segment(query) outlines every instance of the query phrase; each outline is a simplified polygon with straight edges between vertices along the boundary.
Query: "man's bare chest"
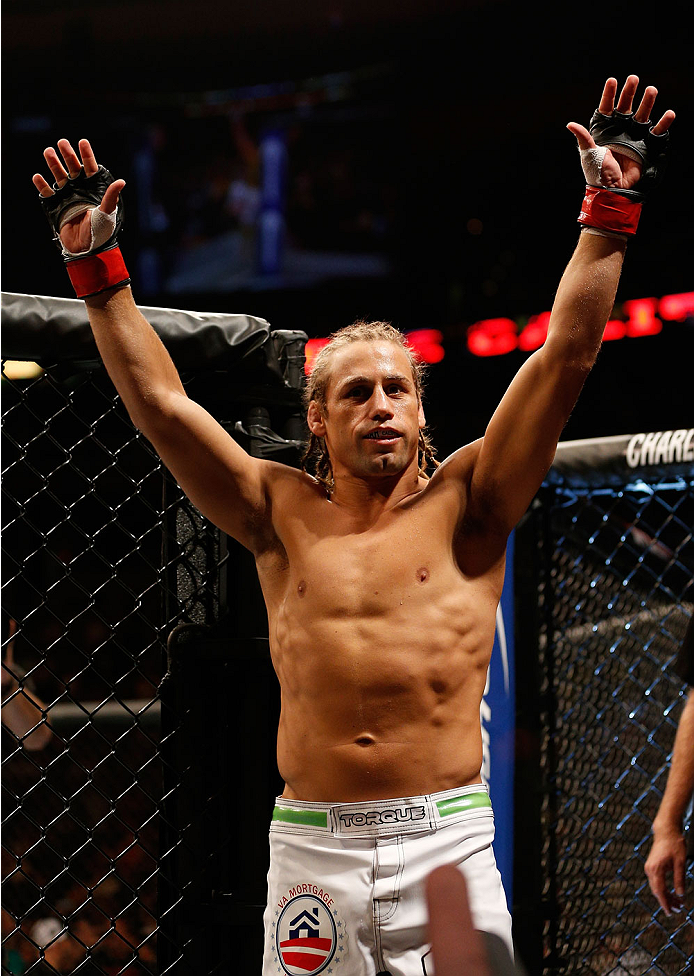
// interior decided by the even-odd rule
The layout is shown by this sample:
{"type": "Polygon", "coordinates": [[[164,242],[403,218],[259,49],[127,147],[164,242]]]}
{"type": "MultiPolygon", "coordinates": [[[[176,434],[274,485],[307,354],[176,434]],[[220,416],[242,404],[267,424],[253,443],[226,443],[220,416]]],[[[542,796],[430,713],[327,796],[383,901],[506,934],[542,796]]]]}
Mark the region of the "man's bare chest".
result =
{"type": "Polygon", "coordinates": [[[385,533],[371,536],[365,534],[335,538],[324,538],[304,547],[294,561],[294,567],[301,577],[321,584],[324,591],[330,588],[337,594],[392,595],[401,594],[414,587],[421,587],[436,581],[444,571],[448,574],[454,567],[450,545],[446,546],[441,539],[406,533],[385,533]]]}
{"type": "Polygon", "coordinates": [[[296,595],[308,605],[317,596],[337,608],[359,607],[366,611],[397,605],[402,601],[430,597],[443,586],[450,588],[460,581],[461,575],[456,564],[452,544],[452,527],[443,517],[431,518],[428,511],[395,512],[370,524],[344,518],[341,514],[325,513],[323,519],[309,520],[298,519],[289,523],[284,533],[283,546],[286,555],[285,586],[289,597],[296,595]]]}

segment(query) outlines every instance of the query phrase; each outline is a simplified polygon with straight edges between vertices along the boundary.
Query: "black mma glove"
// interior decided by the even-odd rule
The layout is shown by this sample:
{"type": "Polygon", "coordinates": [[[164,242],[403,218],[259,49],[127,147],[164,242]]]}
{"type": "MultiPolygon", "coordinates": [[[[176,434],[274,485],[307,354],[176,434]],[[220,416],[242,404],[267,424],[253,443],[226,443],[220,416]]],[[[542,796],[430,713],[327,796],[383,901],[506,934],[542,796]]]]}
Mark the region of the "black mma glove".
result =
{"type": "Polygon", "coordinates": [[[87,178],[82,168],[76,177],[70,179],[61,187],[54,186],[55,193],[48,197],[41,197],[41,204],[54,234],[54,238],[63,255],[69,276],[79,298],[90,297],[110,288],[130,284],[130,279],[117,242],[117,236],[123,221],[123,208],[121,196],[114,214],[105,214],[99,207],[107,188],[115,180],[104,166],[99,166],[95,174],[87,178]],[[91,241],[88,250],[79,252],[70,252],[64,246],[60,237],[60,230],[66,221],[82,214],[91,210],[91,241]]]}
{"type": "Polygon", "coordinates": [[[633,113],[622,113],[615,110],[611,115],[604,115],[596,110],[591,120],[589,130],[597,148],[581,150],[581,159],[587,182],[586,194],[578,220],[582,224],[624,236],[633,235],[636,231],[644,197],[662,178],[669,154],[669,131],[654,136],[650,120],[642,123],[636,121],[633,113]],[[640,180],[630,189],[604,186],[601,179],[602,164],[608,148],[640,163],[642,167],[640,180]]]}

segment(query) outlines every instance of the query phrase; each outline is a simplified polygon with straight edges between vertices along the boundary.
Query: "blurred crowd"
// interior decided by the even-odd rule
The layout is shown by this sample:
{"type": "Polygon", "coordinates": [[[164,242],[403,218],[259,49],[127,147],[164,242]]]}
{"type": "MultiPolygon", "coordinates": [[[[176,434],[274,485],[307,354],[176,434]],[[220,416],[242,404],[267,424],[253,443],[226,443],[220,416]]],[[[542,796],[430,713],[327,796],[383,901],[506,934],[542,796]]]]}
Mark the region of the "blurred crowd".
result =
{"type": "Polygon", "coordinates": [[[271,285],[272,274],[283,285],[304,284],[324,277],[381,274],[389,267],[388,256],[393,243],[397,192],[385,149],[366,127],[308,123],[296,113],[275,123],[236,112],[150,126],[132,156],[133,183],[128,202],[136,207],[138,240],[138,286],[144,294],[184,291],[213,292],[271,285]],[[277,251],[269,266],[265,255],[269,245],[277,251]],[[279,235],[276,245],[270,238],[279,235]]]}

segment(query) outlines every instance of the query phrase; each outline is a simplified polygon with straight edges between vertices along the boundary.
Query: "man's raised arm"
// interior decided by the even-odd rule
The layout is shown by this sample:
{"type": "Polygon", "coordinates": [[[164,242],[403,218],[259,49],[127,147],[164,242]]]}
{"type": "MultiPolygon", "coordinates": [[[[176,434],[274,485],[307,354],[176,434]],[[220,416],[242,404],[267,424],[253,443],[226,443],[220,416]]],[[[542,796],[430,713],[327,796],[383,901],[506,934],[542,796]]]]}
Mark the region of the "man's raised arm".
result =
{"type": "Polygon", "coordinates": [[[267,463],[250,457],[203,408],[187,398],[174,364],[158,336],[136,307],[129,285],[129,278],[116,240],[121,220],[120,194],[125,181],[113,179],[108,171],[98,165],[88,140],[79,141],[80,158],[66,139],[57,142],[63,161],[51,146],[43,154],[56,183],[53,189],[39,173],[33,177],[78,297],[84,298],[100,355],[135,425],[146,435],[192,502],[217,525],[256,553],[269,543],[271,535],[265,479],[267,463]]]}
{"type": "Polygon", "coordinates": [[[559,437],[598,353],[604,330],[613,306],[628,236],[634,234],[644,194],[662,175],[673,111],[666,112],[654,127],[649,119],[658,91],[648,86],[635,113],[631,110],[639,79],[633,74],[626,81],[615,109],[617,82],[612,78],[606,82],[599,107],[591,121],[590,131],[574,122],[568,128],[576,136],[588,185],[579,221],[583,226],[578,245],[562,277],[552,309],[545,345],[530,357],[515,376],[487,428],[473,469],[467,514],[485,530],[504,538],[525,512],[552,462],[559,437]]]}

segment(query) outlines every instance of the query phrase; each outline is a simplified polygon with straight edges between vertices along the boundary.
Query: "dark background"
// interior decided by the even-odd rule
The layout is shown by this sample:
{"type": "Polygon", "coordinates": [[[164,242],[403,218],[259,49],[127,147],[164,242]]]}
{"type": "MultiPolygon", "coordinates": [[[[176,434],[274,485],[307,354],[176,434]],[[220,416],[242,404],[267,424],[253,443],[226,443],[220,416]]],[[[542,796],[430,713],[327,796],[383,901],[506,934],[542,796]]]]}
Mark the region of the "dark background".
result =
{"type": "MultiPolygon", "coordinates": [[[[133,276],[136,299],[144,304],[257,314],[279,327],[321,336],[359,317],[388,319],[402,329],[437,328],[444,333],[445,360],[431,369],[428,416],[442,455],[479,434],[525,355],[517,352],[484,360],[469,355],[464,342],[467,326],[482,318],[509,316],[519,320],[549,308],[560,276],[575,244],[583,180],[568,121],[588,122],[608,74],[622,82],[630,71],[658,87],[657,115],[670,106],[679,114],[673,132],[673,158],[664,184],[645,205],[638,236],[630,243],[617,301],[691,291],[691,56],[682,5],[627,6],[611,11],[558,5],[436,0],[305,0],[300,4],[263,0],[241,5],[212,0],[118,0],[112,4],[68,0],[6,0],[3,6],[4,155],[3,290],[69,296],[70,286],[50,239],[29,178],[43,166],[42,149],[60,138],[90,138],[99,160],[128,181],[123,249],[133,276]],[[253,141],[266,125],[281,127],[288,139],[288,218],[290,234],[299,251],[369,255],[388,270],[380,274],[322,274],[295,281],[255,278],[222,284],[214,278],[183,292],[170,287],[172,269],[203,242],[207,257],[236,225],[221,203],[239,160],[235,124],[253,141]],[[144,215],[142,147],[156,163],[151,197],[157,213],[144,215]],[[310,208],[301,195],[310,186],[310,208]]],[[[564,436],[587,437],[689,425],[694,327],[691,321],[666,324],[660,336],[607,343],[564,436]]]]}

